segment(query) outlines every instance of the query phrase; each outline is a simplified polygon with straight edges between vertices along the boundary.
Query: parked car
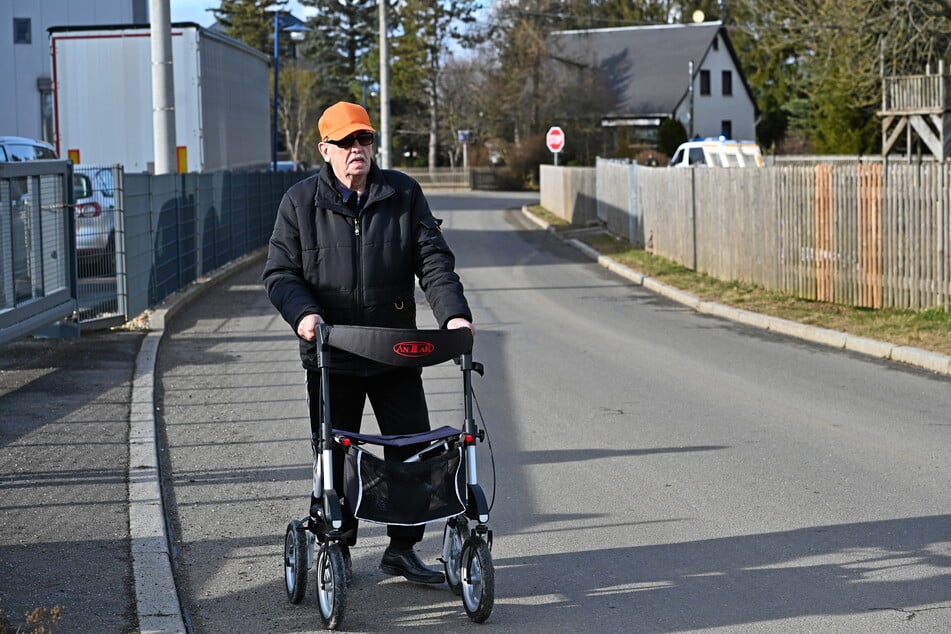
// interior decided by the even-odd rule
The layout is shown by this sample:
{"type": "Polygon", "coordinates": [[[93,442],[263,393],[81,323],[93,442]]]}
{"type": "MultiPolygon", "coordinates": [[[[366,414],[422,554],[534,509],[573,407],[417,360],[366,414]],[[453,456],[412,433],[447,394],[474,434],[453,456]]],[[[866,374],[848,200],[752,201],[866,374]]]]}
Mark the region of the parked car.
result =
{"type": "MultiPolygon", "coordinates": [[[[10,244],[14,282],[15,301],[27,300],[34,295],[31,266],[28,246],[31,242],[30,223],[31,196],[26,177],[9,178],[11,204],[9,234],[0,236],[0,241],[10,244]]],[[[0,136],[0,162],[7,163],[57,158],[55,150],[50,144],[29,138],[14,136],[0,136]]]]}
{"type": "Polygon", "coordinates": [[[717,138],[694,139],[680,145],[669,163],[670,167],[689,167],[695,165],[709,167],[763,167],[763,161],[760,149],[756,143],[751,141],[736,141],[721,137],[717,138]]]}
{"type": "Polygon", "coordinates": [[[16,162],[49,159],[58,159],[55,150],[49,143],[24,137],[12,136],[0,136],[0,162],[16,162]]]}
{"type": "Polygon", "coordinates": [[[110,167],[102,167],[77,165],[74,169],[73,179],[75,202],[76,246],[81,274],[111,274],[114,269],[115,249],[116,197],[113,172],[110,167]]]}
{"type": "MultiPolygon", "coordinates": [[[[29,138],[16,136],[0,136],[0,162],[17,162],[54,159],[58,158],[52,145],[45,142],[29,138]]],[[[12,188],[11,196],[14,206],[20,208],[21,213],[25,213],[30,204],[30,196],[25,178],[15,178],[10,180],[12,188]]]]}
{"type": "MultiPolygon", "coordinates": [[[[46,142],[24,137],[14,136],[0,136],[0,162],[18,162],[39,160],[58,159],[54,147],[46,142]]],[[[11,196],[14,206],[19,206],[21,210],[26,210],[30,203],[30,197],[27,186],[26,178],[14,178],[11,182],[12,187],[11,196]]]]}
{"type": "Polygon", "coordinates": [[[295,172],[306,171],[306,165],[305,163],[287,160],[285,161],[277,161],[276,166],[276,170],[272,171],[285,172],[295,172]]]}
{"type": "MultiPolygon", "coordinates": [[[[115,189],[112,168],[105,167],[76,165],[74,169],[73,182],[75,202],[76,247],[79,261],[80,272],[86,274],[110,274],[114,270],[115,248],[115,189]]],[[[50,159],[58,159],[54,147],[42,141],[19,136],[0,136],[0,162],[17,162],[50,159]]],[[[13,234],[15,244],[19,245],[25,238],[26,217],[29,212],[30,202],[26,179],[13,179],[14,219],[13,234]]]]}

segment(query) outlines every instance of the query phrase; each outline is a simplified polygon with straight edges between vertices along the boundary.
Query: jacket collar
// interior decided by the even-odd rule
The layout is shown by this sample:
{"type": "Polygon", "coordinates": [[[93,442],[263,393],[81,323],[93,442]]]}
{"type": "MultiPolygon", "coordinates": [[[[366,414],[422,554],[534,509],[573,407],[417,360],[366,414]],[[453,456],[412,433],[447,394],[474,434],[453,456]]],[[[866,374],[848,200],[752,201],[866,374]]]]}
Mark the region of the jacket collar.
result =
{"type": "MultiPolygon", "coordinates": [[[[315,195],[315,204],[317,208],[326,208],[338,213],[354,217],[354,212],[347,206],[335,184],[335,177],[329,165],[325,164],[319,172],[317,189],[315,195]]],[[[384,171],[380,169],[375,162],[371,162],[370,170],[367,180],[367,198],[364,209],[395,194],[395,190],[388,182],[384,171]]]]}

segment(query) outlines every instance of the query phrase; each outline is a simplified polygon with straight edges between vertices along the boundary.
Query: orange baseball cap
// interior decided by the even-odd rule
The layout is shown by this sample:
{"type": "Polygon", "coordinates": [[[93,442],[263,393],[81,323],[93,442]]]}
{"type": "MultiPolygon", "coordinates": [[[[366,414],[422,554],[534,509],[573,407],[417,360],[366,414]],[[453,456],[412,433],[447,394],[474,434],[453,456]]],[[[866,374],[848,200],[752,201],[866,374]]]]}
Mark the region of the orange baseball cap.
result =
{"type": "Polygon", "coordinates": [[[365,108],[358,104],[341,101],[327,108],[320,117],[318,123],[318,129],[321,140],[340,140],[355,132],[364,131],[376,132],[370,122],[369,116],[365,108]]]}

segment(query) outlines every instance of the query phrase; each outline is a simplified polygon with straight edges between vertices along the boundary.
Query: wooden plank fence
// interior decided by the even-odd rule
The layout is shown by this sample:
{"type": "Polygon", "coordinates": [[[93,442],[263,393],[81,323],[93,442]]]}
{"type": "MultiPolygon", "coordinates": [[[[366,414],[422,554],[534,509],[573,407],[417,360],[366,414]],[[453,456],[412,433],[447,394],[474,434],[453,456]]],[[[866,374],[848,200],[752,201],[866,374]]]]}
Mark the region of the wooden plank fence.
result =
{"type": "Polygon", "coordinates": [[[610,161],[599,161],[598,188],[600,218],[623,234],[639,232],[624,236],[667,258],[720,279],[748,282],[803,298],[869,308],[951,308],[951,163],[844,162],[769,166],[761,169],[660,169],[628,165],[628,179],[619,176],[617,165],[611,166],[610,177],[601,182],[601,170],[606,170],[610,161]],[[619,209],[618,200],[629,196],[628,210],[619,209]]]}
{"type": "Polygon", "coordinates": [[[859,265],[862,275],[859,285],[858,305],[876,308],[882,308],[882,270],[883,266],[882,231],[882,166],[878,164],[859,164],[857,167],[859,176],[858,229],[860,240],[859,265]]]}

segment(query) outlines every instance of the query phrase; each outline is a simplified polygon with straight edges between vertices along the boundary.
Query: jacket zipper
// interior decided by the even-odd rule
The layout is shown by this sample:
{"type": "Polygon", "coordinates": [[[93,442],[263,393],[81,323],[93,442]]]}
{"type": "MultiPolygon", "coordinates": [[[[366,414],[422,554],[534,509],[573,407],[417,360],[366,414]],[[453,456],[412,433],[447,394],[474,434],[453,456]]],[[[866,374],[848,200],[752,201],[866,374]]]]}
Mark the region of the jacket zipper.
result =
{"type": "Polygon", "coordinates": [[[357,306],[357,311],[362,322],[364,315],[364,306],[363,295],[364,291],[363,284],[362,251],[362,245],[360,223],[360,216],[358,215],[354,220],[354,237],[355,241],[354,248],[354,268],[356,279],[356,295],[355,299],[357,306]]]}

